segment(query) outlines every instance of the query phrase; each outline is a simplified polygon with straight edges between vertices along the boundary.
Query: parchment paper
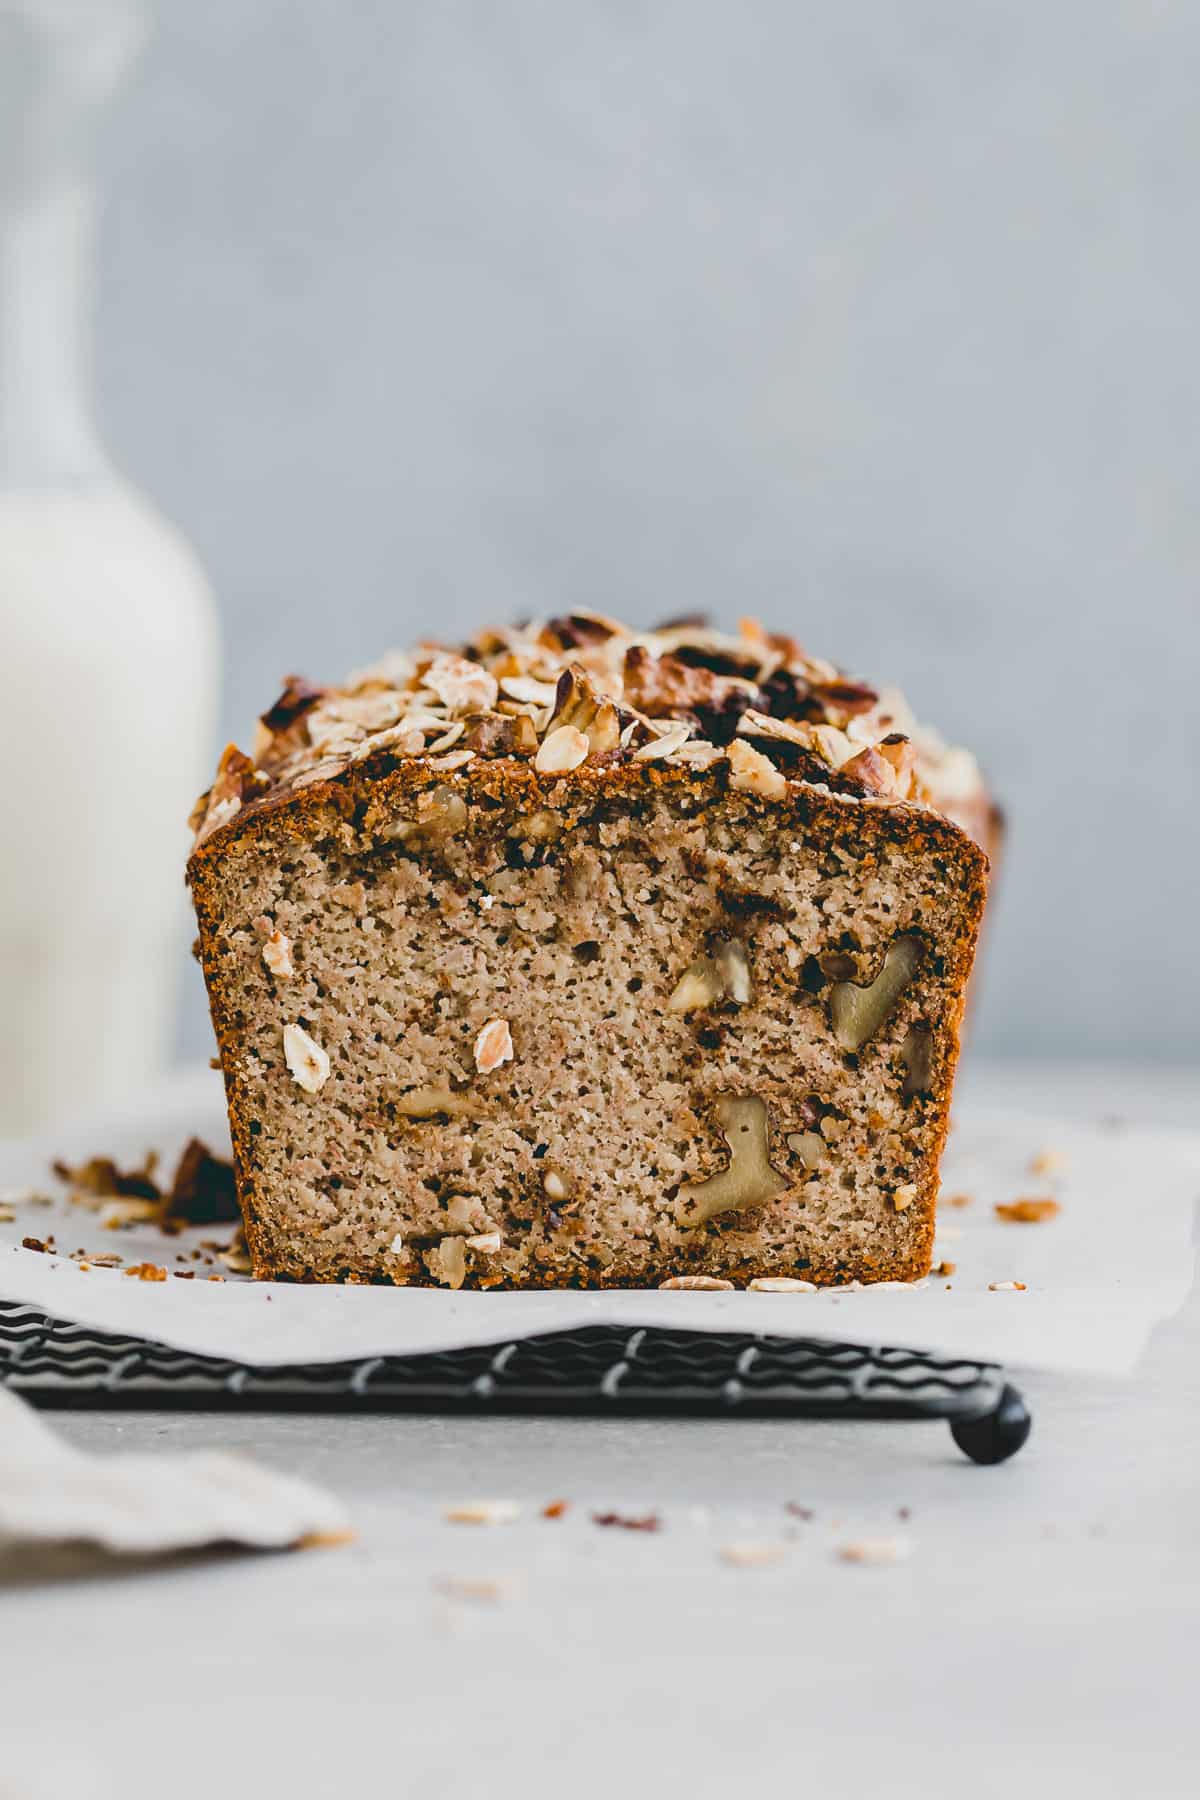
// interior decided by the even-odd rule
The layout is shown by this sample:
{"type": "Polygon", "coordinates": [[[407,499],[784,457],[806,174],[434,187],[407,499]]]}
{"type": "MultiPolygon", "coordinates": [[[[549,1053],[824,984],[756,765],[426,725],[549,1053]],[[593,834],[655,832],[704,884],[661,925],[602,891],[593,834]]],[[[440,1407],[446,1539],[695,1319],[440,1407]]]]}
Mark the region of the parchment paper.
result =
{"type": "Polygon", "coordinates": [[[37,1142],[0,1147],[0,1200],[17,1218],[0,1226],[0,1299],[36,1304],[59,1318],[259,1366],[435,1351],[599,1324],[820,1337],[1000,1360],[1010,1365],[1114,1374],[1131,1372],[1154,1326],[1179,1308],[1193,1283],[1193,1223],[1200,1192],[1200,1132],[1137,1129],[1028,1115],[961,1102],[944,1167],[943,1195],[970,1194],[970,1206],[942,1209],[935,1258],[956,1264],[954,1275],[911,1287],[884,1286],[784,1295],[682,1291],[483,1293],[377,1287],[306,1287],[237,1279],[219,1261],[194,1263],[189,1254],[202,1240],[228,1240],[229,1227],[198,1229],[170,1239],[153,1227],[102,1231],[93,1214],[69,1203],[48,1169],[53,1155],[79,1161],[100,1153],[134,1164],[153,1146],[167,1166],[193,1132],[219,1151],[228,1144],[219,1080],[205,1071],[145,1104],[37,1142]],[[143,1261],[198,1272],[197,1279],[150,1282],[21,1247],[21,1237],[54,1234],[58,1250],[117,1251],[128,1265],[143,1261]],[[995,1202],[1048,1193],[1061,1201],[1060,1217],[1041,1225],[1002,1223],[994,1215],[995,1202]],[[1030,1159],[1045,1148],[1064,1159],[1061,1175],[1031,1174],[1030,1159]],[[23,1200],[29,1189],[56,1196],[48,1207],[23,1200]],[[990,1283],[1025,1282],[1025,1291],[991,1291],[990,1283]],[[226,1276],[221,1284],[200,1278],[214,1271],[226,1276]]]}

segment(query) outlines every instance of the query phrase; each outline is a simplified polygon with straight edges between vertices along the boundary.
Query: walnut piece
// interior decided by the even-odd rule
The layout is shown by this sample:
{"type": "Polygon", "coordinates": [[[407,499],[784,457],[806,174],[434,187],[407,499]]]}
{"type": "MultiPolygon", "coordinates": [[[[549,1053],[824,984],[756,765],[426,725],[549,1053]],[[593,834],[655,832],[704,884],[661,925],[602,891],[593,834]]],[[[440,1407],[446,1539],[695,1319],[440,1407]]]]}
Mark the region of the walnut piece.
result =
{"type": "Polygon", "coordinates": [[[404,1117],[416,1119],[427,1119],[440,1114],[449,1117],[481,1118],[486,1116],[486,1108],[470,1094],[457,1092],[444,1087],[422,1086],[411,1090],[394,1101],[396,1111],[404,1117]]]}
{"type": "Polygon", "coordinates": [[[296,1082],[307,1092],[316,1093],[324,1084],[330,1074],[330,1060],[326,1051],[297,1023],[287,1023],[283,1030],[283,1044],[286,1063],[296,1082]]]}
{"type": "Polygon", "coordinates": [[[436,1281],[454,1290],[462,1287],[466,1273],[466,1253],[463,1239],[458,1236],[446,1236],[441,1239],[439,1244],[425,1254],[426,1267],[436,1281]]]}
{"type": "Polygon", "coordinates": [[[754,997],[749,963],[744,946],[736,940],[726,940],[718,946],[712,957],[700,957],[689,966],[668,999],[667,1006],[670,1012],[682,1013],[709,1008],[727,999],[737,1006],[750,1004],[754,997]]]}
{"type": "Polygon", "coordinates": [[[1052,1198],[1022,1198],[1010,1203],[996,1203],[994,1210],[998,1218],[1007,1222],[1028,1223],[1045,1222],[1057,1216],[1060,1210],[1059,1202],[1052,1198]]]}
{"type": "Polygon", "coordinates": [[[844,1051],[853,1052],[859,1051],[882,1025],[917,972],[922,956],[922,941],[913,935],[902,935],[895,939],[886,951],[881,969],[874,981],[863,987],[850,982],[839,983],[832,989],[830,997],[830,1015],[835,1040],[844,1051]]]}
{"type": "Polygon", "coordinates": [[[498,683],[493,675],[479,664],[451,654],[439,654],[422,676],[424,685],[435,693],[450,713],[486,712],[494,709],[498,696],[498,683]]]}
{"type": "Polygon", "coordinates": [[[811,1170],[817,1168],[823,1159],[827,1147],[825,1139],[819,1132],[788,1133],[787,1145],[800,1159],[804,1167],[811,1170]]]}
{"type": "Polygon", "coordinates": [[[757,1096],[724,1095],[717,1101],[713,1112],[729,1145],[730,1159],[727,1167],[702,1183],[681,1187],[677,1203],[677,1214],[684,1225],[694,1227],[726,1211],[737,1210],[763,1203],[790,1185],[769,1160],[767,1105],[757,1096]]]}
{"type": "Polygon", "coordinates": [[[726,752],[731,771],[730,784],[732,788],[753,792],[766,799],[781,800],[787,797],[787,779],[767,757],[740,738],[735,738],[729,745],[726,752]]]}
{"type": "Polygon", "coordinates": [[[920,1022],[911,1027],[904,1040],[900,1053],[906,1072],[901,1091],[904,1098],[909,1099],[926,1094],[930,1091],[933,1056],[933,1043],[931,1030],[928,1025],[920,1022]]]}
{"type": "Polygon", "coordinates": [[[918,1189],[916,1184],[904,1184],[896,1188],[893,1192],[892,1198],[894,1207],[897,1212],[902,1212],[908,1209],[918,1198],[918,1189]]]}

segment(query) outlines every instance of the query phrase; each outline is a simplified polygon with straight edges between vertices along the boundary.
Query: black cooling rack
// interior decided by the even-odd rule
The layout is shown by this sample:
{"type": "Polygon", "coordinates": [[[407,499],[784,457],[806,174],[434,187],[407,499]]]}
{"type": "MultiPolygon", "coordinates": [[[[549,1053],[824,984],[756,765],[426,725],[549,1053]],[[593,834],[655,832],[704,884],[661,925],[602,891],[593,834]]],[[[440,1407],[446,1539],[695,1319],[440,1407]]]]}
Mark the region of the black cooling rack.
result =
{"type": "Polygon", "coordinates": [[[719,1414],[876,1420],[947,1420],[958,1447],[979,1464],[1003,1461],[1022,1447],[1032,1426],[1024,1401],[997,1364],[823,1340],[596,1326],[446,1353],[260,1368],[182,1352],[155,1342],[108,1334],[55,1318],[27,1305],[0,1302],[0,1382],[44,1405],[369,1410],[438,1410],[719,1414]]]}

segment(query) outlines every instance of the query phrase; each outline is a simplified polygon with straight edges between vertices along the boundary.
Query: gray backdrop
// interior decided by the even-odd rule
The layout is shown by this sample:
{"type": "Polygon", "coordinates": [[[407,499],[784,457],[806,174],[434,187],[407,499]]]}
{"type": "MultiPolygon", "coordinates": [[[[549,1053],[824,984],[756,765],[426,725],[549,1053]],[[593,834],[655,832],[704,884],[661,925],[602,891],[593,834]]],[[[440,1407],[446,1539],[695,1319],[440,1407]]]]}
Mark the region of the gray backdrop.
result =
{"type": "MultiPolygon", "coordinates": [[[[755,612],[859,670],[900,678],[923,712],[980,749],[1010,810],[1013,836],[991,942],[979,1041],[991,1051],[1163,1058],[1198,1055],[1196,676],[1200,648],[1197,358],[1200,9],[1189,1],[791,0],[166,0],[153,44],[104,143],[98,370],[103,424],[117,456],[196,542],[220,594],[227,639],[223,733],[242,738],[285,671],[338,672],[425,627],[455,633],[483,616],[583,603],[647,618],[686,608],[755,612]]],[[[185,1041],[205,1045],[200,992],[192,983],[185,1041]]]]}

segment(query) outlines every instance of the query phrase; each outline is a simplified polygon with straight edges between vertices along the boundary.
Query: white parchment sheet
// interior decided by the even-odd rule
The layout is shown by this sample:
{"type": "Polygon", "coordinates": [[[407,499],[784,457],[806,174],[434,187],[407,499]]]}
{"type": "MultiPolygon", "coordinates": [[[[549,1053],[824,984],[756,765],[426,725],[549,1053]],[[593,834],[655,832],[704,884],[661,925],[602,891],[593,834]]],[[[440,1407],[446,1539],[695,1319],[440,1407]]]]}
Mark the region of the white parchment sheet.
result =
{"type": "Polygon", "coordinates": [[[599,1324],[822,1337],[1000,1360],[1010,1365],[1114,1374],[1132,1370],[1154,1326],[1179,1309],[1193,1281],[1193,1230],[1200,1190],[1200,1133],[1048,1119],[958,1102],[943,1178],[943,1194],[970,1193],[970,1206],[942,1209],[935,1259],[955,1263],[955,1273],[920,1285],[779,1295],[690,1291],[483,1293],[380,1287],[306,1287],[238,1279],[147,1282],[21,1247],[22,1236],[55,1237],[59,1250],[119,1251],[127,1265],[147,1260],[171,1269],[198,1266],[178,1259],[202,1239],[229,1239],[230,1227],[206,1228],[167,1238],[154,1227],[102,1231],[94,1214],[68,1203],[49,1171],[50,1159],[109,1155],[126,1167],[155,1147],[168,1173],[183,1142],[194,1133],[220,1151],[228,1145],[219,1079],[205,1072],[176,1083],[155,1100],[38,1142],[0,1146],[0,1199],[17,1217],[0,1225],[0,1299],[34,1304],[62,1319],[249,1364],[308,1363],[447,1349],[599,1324]],[[994,1203],[1047,1193],[1061,1201],[1061,1215],[1046,1224],[1011,1224],[996,1219],[994,1203]],[[1031,1174],[1030,1158],[1048,1148],[1064,1159],[1061,1174],[1031,1174]],[[30,1206],[21,1199],[30,1188],[55,1195],[53,1205],[30,1206]],[[991,1290],[989,1283],[1023,1281],[1026,1291],[991,1290]]]}

